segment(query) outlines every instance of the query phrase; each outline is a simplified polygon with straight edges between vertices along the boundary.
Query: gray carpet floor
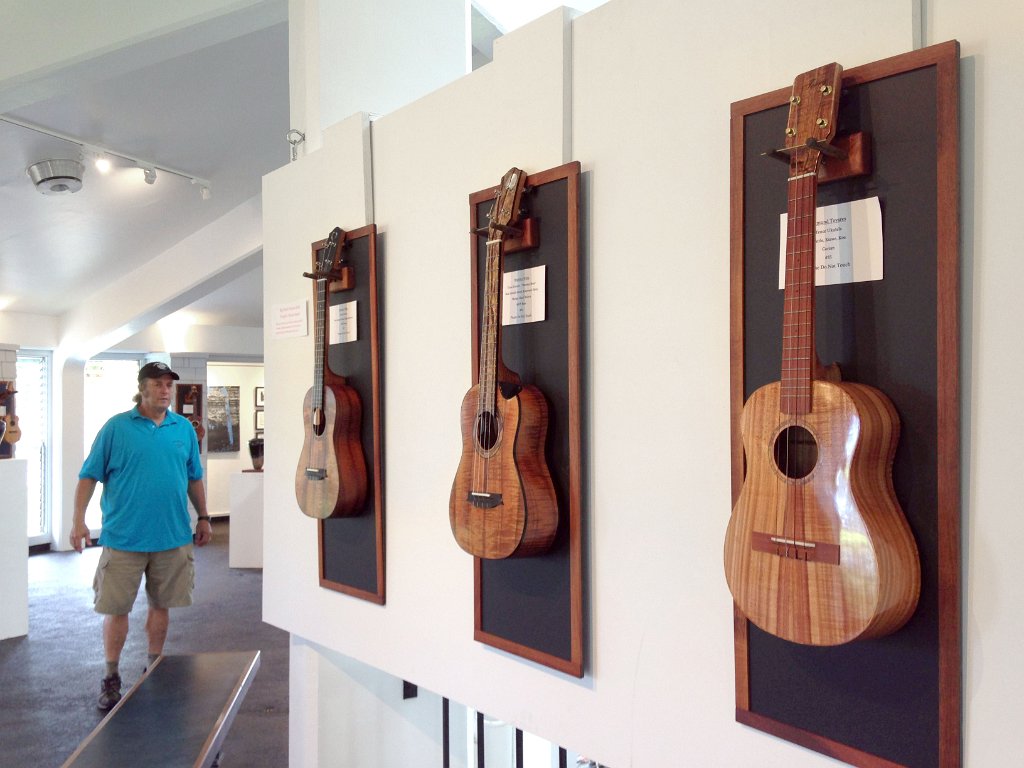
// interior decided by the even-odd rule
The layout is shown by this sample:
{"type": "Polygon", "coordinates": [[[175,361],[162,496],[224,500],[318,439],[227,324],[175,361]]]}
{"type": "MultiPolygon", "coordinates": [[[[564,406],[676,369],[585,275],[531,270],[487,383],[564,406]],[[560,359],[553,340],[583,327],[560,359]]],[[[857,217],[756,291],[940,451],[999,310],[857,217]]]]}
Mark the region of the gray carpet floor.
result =
{"type": "MultiPolygon", "coordinates": [[[[60,766],[103,717],[95,705],[104,671],[100,616],[92,610],[92,579],[100,549],[93,547],[83,552],[37,554],[29,558],[29,636],[0,641],[0,768],[60,766]]],[[[262,570],[228,568],[229,522],[217,519],[214,524],[214,542],[196,550],[196,585],[193,607],[172,609],[165,654],[183,654],[211,651],[261,650],[261,665],[224,744],[220,768],[287,766],[288,758],[288,634],[262,622],[262,570]]],[[[130,618],[130,628],[120,667],[125,690],[140,677],[146,664],[145,595],[141,589],[130,618]]]]}

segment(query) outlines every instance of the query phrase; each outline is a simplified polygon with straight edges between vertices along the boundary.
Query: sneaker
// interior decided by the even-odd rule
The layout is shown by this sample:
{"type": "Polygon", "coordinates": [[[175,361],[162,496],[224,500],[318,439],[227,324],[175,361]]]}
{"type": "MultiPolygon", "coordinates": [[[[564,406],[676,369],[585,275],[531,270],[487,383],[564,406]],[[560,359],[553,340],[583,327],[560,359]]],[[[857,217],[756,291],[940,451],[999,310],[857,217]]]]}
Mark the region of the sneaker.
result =
{"type": "Polygon", "coordinates": [[[117,672],[104,678],[101,684],[101,693],[96,704],[99,710],[108,711],[116,705],[121,698],[121,678],[117,672]]]}

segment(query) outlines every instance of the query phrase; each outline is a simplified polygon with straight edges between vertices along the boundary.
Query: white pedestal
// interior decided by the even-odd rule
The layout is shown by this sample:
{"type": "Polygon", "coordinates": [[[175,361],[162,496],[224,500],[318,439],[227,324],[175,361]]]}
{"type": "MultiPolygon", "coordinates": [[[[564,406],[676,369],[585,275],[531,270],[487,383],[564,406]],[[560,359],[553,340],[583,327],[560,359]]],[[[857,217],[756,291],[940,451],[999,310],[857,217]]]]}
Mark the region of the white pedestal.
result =
{"type": "Polygon", "coordinates": [[[230,514],[229,567],[246,568],[263,568],[263,472],[240,472],[231,475],[229,492],[230,514]]]}
{"type": "Polygon", "coordinates": [[[27,461],[23,459],[0,459],[0,495],[3,499],[0,509],[0,607],[0,639],[26,635],[28,631],[28,569],[27,565],[28,549],[27,522],[28,497],[27,490],[27,461]]]}

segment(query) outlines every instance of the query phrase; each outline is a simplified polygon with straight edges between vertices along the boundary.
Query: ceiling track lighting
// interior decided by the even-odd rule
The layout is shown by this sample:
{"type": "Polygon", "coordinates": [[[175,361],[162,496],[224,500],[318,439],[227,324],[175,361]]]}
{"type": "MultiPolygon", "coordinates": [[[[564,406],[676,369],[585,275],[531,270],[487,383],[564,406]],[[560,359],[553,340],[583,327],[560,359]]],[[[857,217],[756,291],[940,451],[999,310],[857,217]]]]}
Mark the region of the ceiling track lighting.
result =
{"type": "Polygon", "coordinates": [[[211,196],[211,182],[186,171],[155,163],[142,158],[83,141],[72,136],[0,114],[0,121],[68,142],[77,146],[82,160],[45,160],[30,166],[27,171],[37,188],[45,194],[59,194],[78,191],[81,187],[83,164],[91,160],[102,174],[108,172],[111,166],[111,158],[118,158],[139,167],[143,172],[144,181],[150,185],[156,183],[157,171],[184,179],[199,187],[202,201],[209,200],[211,196]],[[59,181],[60,174],[78,171],[78,176],[69,176],[70,182],[59,181]],[[52,178],[59,178],[52,185],[47,180],[52,178]],[[63,184],[66,188],[56,189],[63,184]],[[76,168],[66,164],[75,164],[76,168]],[[106,171],[102,166],[105,162],[106,171]]]}
{"type": "Polygon", "coordinates": [[[75,193],[81,189],[84,166],[76,160],[62,159],[41,161],[32,165],[27,168],[27,173],[38,191],[45,195],[63,195],[75,193]]]}

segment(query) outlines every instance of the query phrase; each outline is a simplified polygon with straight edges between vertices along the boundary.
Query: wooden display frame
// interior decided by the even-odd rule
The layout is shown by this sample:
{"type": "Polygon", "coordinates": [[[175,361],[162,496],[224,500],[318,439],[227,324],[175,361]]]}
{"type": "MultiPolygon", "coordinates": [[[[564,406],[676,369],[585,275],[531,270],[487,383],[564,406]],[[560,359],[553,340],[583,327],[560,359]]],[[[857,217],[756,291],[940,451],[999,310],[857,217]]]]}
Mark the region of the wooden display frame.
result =
{"type": "MultiPolygon", "coordinates": [[[[866,175],[819,187],[819,205],[877,194],[881,198],[887,254],[884,281],[818,288],[819,353],[826,364],[835,359],[853,374],[848,378],[877,386],[893,400],[904,424],[893,472],[899,498],[917,539],[922,565],[922,594],[917,611],[905,627],[889,637],[829,648],[798,646],[760,632],[735,607],[736,720],[857,766],[937,766],[955,768],[961,765],[961,667],[959,380],[959,156],[958,123],[959,45],[953,41],[848,70],[844,75],[838,132],[868,131],[875,146],[873,165],[866,175]],[[867,317],[877,337],[857,343],[842,327],[867,317]],[[927,193],[908,201],[906,185],[917,185],[927,193]],[[925,386],[902,376],[915,365],[925,386]],[[831,309],[834,328],[819,329],[831,309]],[[786,674],[789,685],[772,685],[786,674]]],[[[785,210],[785,170],[781,164],[758,154],[782,143],[789,87],[731,105],[731,384],[732,496],[734,505],[743,481],[744,461],[739,422],[745,398],[757,387],[778,377],[776,344],[781,313],[766,312],[777,286],[760,291],[749,277],[777,269],[778,237],[764,247],[754,233],[768,234],[774,217],[785,210]],[[766,174],[779,189],[782,205],[761,187],[766,174]],[[763,358],[775,355],[773,376],[763,358]],[[767,336],[757,324],[775,328],[767,336]]]]}
{"type": "MultiPolygon", "coordinates": [[[[328,284],[328,307],[348,301],[357,301],[357,340],[348,343],[327,344],[327,366],[331,372],[346,377],[347,383],[358,392],[362,406],[361,440],[367,465],[368,486],[366,500],[361,510],[351,517],[320,519],[318,527],[319,586],[382,605],[385,601],[384,512],[383,483],[381,330],[383,314],[380,300],[382,283],[378,255],[376,226],[372,224],[346,233],[341,243],[341,258],[348,269],[344,270],[344,279],[328,284]]],[[[311,244],[312,260],[315,269],[317,252],[328,244],[325,239],[311,244]]]]}
{"type": "Polygon", "coordinates": [[[202,454],[205,436],[204,415],[204,385],[190,382],[180,383],[175,384],[175,412],[188,420],[192,425],[196,433],[200,452],[202,454]]]}
{"type": "MultiPolygon", "coordinates": [[[[524,225],[523,243],[509,242],[505,248],[505,271],[547,264],[546,321],[503,327],[502,346],[505,361],[526,383],[538,385],[549,403],[549,421],[546,453],[559,502],[560,514],[559,530],[551,550],[543,555],[499,560],[474,559],[474,640],[577,677],[583,676],[583,570],[582,553],[581,342],[579,228],[580,164],[575,162],[528,176],[524,206],[539,231],[524,225]]],[[[473,380],[475,384],[479,370],[480,309],[482,304],[485,249],[482,236],[471,235],[472,344],[473,380]]],[[[494,187],[470,194],[470,230],[486,229],[487,213],[498,189],[494,187]]]]}
{"type": "MultiPolygon", "coordinates": [[[[8,415],[17,419],[16,396],[15,381],[0,380],[0,416],[0,421],[4,421],[8,415]]],[[[5,423],[0,431],[0,460],[14,458],[15,454],[15,444],[3,439],[3,435],[7,432],[5,423]]]]}

